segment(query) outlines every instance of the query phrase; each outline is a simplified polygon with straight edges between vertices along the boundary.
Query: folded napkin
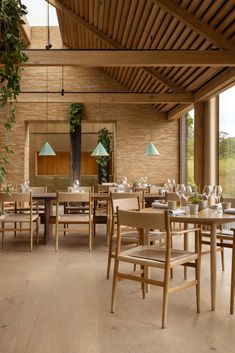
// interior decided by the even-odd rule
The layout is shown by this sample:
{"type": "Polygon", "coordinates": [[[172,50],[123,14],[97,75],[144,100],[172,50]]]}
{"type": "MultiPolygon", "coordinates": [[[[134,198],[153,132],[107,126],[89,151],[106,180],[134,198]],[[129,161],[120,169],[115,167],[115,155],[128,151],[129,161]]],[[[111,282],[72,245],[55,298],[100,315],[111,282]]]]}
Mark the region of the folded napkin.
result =
{"type": "Polygon", "coordinates": [[[169,214],[175,216],[181,215],[185,215],[186,213],[186,211],[182,209],[177,209],[175,210],[169,210],[169,214]]]}
{"type": "Polygon", "coordinates": [[[168,205],[167,204],[163,204],[158,201],[154,201],[151,205],[153,208],[162,209],[167,209],[168,207],[168,205]]]}
{"type": "Polygon", "coordinates": [[[235,214],[235,208],[227,208],[229,209],[225,209],[224,212],[224,213],[231,214],[235,214]]]}

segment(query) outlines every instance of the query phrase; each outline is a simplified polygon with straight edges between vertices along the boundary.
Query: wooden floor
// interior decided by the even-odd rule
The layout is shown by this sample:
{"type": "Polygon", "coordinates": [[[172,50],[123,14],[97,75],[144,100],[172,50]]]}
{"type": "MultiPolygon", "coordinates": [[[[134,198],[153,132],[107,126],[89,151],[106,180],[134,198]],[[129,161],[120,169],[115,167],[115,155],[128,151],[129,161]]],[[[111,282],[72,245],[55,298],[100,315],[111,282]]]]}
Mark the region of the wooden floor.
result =
{"type": "MultiPolygon", "coordinates": [[[[16,240],[12,237],[7,237],[5,250],[0,252],[0,353],[164,353],[205,353],[210,352],[231,353],[235,346],[235,315],[231,316],[229,312],[230,264],[230,252],[226,249],[226,271],[222,273],[218,257],[218,285],[217,308],[215,312],[210,312],[209,257],[204,255],[202,266],[201,314],[196,314],[195,296],[194,289],[189,289],[170,296],[168,322],[166,330],[161,330],[161,304],[162,292],[160,288],[152,288],[146,300],[142,300],[138,283],[123,281],[119,283],[116,314],[110,314],[111,280],[107,281],[105,277],[106,270],[107,250],[102,229],[98,227],[93,253],[88,252],[87,239],[83,237],[68,236],[61,241],[60,251],[55,254],[53,244],[33,249],[33,253],[28,252],[28,243],[16,240]]],[[[175,278],[181,276],[184,270],[174,273],[175,278]]]]}

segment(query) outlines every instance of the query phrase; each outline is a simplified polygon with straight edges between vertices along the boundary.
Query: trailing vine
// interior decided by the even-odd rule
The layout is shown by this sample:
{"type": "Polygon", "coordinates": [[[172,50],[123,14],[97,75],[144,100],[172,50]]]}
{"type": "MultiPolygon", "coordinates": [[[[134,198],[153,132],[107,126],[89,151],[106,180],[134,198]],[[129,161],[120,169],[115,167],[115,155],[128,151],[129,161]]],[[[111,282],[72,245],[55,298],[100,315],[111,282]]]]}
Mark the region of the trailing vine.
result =
{"type": "MultiPolygon", "coordinates": [[[[0,70],[0,108],[7,106],[6,118],[3,124],[5,129],[10,131],[16,120],[15,113],[15,104],[20,91],[20,87],[21,73],[22,69],[18,65],[28,60],[28,57],[22,52],[23,44],[20,34],[20,25],[24,24],[22,17],[27,14],[26,7],[17,0],[0,0],[0,40],[1,62],[3,65],[0,70]]],[[[4,182],[7,174],[6,165],[9,164],[9,154],[13,153],[12,149],[6,145],[2,145],[0,155],[0,183],[4,182]]]]}
{"type": "Polygon", "coordinates": [[[70,105],[69,108],[68,114],[66,118],[66,122],[69,124],[70,128],[70,133],[74,133],[75,132],[77,128],[81,126],[82,112],[82,105],[79,103],[74,103],[70,105]]]}
{"type": "Polygon", "coordinates": [[[111,149],[112,134],[106,128],[102,128],[99,132],[98,142],[102,143],[103,146],[109,155],[109,156],[101,156],[97,158],[97,162],[99,166],[100,170],[99,177],[100,175],[100,179],[99,182],[108,182],[109,180],[109,162],[111,158],[110,155],[111,149]]]}

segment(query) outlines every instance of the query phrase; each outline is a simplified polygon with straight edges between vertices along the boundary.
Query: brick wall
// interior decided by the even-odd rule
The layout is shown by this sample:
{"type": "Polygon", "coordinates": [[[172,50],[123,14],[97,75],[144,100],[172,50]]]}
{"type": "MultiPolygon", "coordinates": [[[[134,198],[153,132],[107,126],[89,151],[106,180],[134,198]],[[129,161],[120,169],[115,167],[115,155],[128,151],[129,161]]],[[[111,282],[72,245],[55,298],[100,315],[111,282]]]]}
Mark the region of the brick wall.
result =
{"type": "MultiPolygon", "coordinates": [[[[148,176],[152,182],[160,182],[167,178],[179,179],[179,125],[178,121],[168,122],[164,114],[158,113],[152,106],[144,105],[102,104],[85,104],[84,119],[91,121],[116,121],[115,172],[118,180],[125,175],[131,181],[141,176],[148,176]],[[156,157],[144,157],[144,151],[150,140],[150,120],[152,120],[151,129],[152,140],[155,144],[161,155],[156,157]]],[[[8,180],[18,184],[29,175],[29,134],[28,123],[39,121],[46,121],[46,103],[18,103],[16,113],[17,122],[11,133],[10,142],[15,152],[11,159],[11,163],[8,168],[9,174],[8,180]]],[[[64,72],[64,90],[99,91],[127,91],[122,86],[97,68],[83,68],[65,67],[64,72]]],[[[62,69],[53,67],[48,69],[48,82],[46,67],[25,68],[22,77],[22,91],[47,90],[47,85],[50,90],[60,90],[62,69]]],[[[68,105],[62,101],[58,104],[52,103],[48,105],[48,121],[57,123],[64,120],[68,105]]],[[[43,48],[46,36],[42,38],[43,31],[39,28],[33,28],[31,48],[43,48]]],[[[58,33],[53,28],[53,37],[59,44],[58,33]]],[[[0,139],[3,140],[5,133],[1,124],[0,129],[0,139]]],[[[5,114],[1,114],[2,121],[5,114]]]]}

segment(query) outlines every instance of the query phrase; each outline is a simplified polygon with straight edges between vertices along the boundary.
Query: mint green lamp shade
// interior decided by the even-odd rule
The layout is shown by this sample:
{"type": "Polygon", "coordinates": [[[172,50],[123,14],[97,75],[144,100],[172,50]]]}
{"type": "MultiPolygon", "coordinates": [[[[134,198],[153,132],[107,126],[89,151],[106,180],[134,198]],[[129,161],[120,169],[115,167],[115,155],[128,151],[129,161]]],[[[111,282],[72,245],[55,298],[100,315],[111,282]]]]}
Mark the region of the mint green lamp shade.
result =
{"type": "Polygon", "coordinates": [[[55,156],[56,154],[48,142],[47,141],[41,149],[39,153],[39,156],[55,156]]]}
{"type": "Polygon", "coordinates": [[[100,156],[109,156],[109,155],[104,147],[100,141],[98,144],[91,154],[91,156],[99,157],[100,156]]]}
{"type": "Polygon", "coordinates": [[[147,147],[144,153],[145,156],[156,156],[160,155],[160,154],[152,142],[150,142],[147,146],[147,147]]]}

